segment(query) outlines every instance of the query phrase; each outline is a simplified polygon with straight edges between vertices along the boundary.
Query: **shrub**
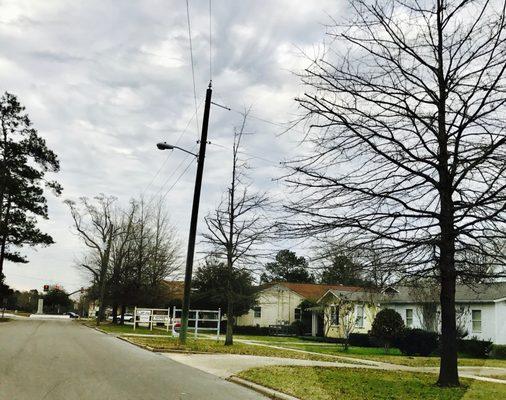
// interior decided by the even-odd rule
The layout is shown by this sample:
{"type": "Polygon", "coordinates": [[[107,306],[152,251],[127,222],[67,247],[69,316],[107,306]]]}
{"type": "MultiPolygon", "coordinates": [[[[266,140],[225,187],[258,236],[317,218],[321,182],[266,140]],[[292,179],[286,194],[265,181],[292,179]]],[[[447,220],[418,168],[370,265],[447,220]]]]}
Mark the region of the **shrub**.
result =
{"type": "Polygon", "coordinates": [[[349,343],[351,346],[364,347],[374,347],[371,344],[369,335],[364,333],[351,333],[349,337],[349,343]]]}
{"type": "Polygon", "coordinates": [[[384,346],[386,351],[388,351],[388,349],[398,337],[404,328],[404,323],[399,313],[391,309],[384,309],[377,313],[375,320],[373,322],[371,332],[370,330],[370,335],[377,340],[384,346]]]}
{"type": "Polygon", "coordinates": [[[457,343],[459,352],[471,357],[482,358],[486,358],[489,354],[492,346],[492,342],[478,339],[476,337],[466,340],[460,339],[457,343]]]}
{"type": "Polygon", "coordinates": [[[294,334],[299,336],[303,336],[305,332],[305,326],[303,322],[299,320],[295,320],[297,321],[292,322],[291,326],[291,330],[294,334]]]}
{"type": "Polygon", "coordinates": [[[491,348],[490,352],[490,356],[491,358],[502,359],[506,359],[506,345],[492,345],[491,348]]]}
{"type": "Polygon", "coordinates": [[[415,355],[428,356],[436,350],[438,346],[438,333],[427,331],[420,329],[408,329],[403,330],[395,342],[396,345],[403,354],[411,356],[415,355]]]}
{"type": "MultiPolygon", "coordinates": [[[[257,325],[255,326],[234,326],[234,334],[253,335],[261,335],[265,336],[269,335],[269,328],[267,327],[261,327],[257,325]]],[[[223,323],[221,330],[222,332],[226,332],[226,320],[224,325],[223,323]]]]}

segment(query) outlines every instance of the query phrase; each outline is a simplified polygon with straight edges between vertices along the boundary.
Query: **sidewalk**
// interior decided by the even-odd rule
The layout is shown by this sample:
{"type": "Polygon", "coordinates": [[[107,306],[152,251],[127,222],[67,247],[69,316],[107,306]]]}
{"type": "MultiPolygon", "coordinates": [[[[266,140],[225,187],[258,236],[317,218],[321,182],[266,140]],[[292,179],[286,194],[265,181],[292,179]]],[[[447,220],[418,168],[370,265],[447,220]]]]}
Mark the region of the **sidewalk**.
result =
{"type": "MultiPolygon", "coordinates": [[[[356,358],[336,357],[336,361],[316,361],[300,359],[293,359],[274,357],[240,355],[234,354],[196,354],[164,353],[165,356],[183,364],[193,367],[225,379],[229,378],[244,370],[259,367],[272,366],[276,365],[283,366],[312,366],[346,368],[358,368],[375,369],[391,371],[423,372],[428,373],[438,373],[440,368],[434,367],[413,367],[361,359],[356,358]],[[342,362],[347,359],[351,361],[350,363],[342,362]],[[359,365],[357,361],[361,362],[359,365]]],[[[475,367],[463,366],[458,368],[460,376],[477,380],[497,383],[506,384],[506,380],[497,379],[489,376],[506,375],[506,368],[488,367],[475,367]]],[[[237,340],[249,344],[283,349],[282,347],[265,344],[259,344],[244,340],[237,340]]],[[[294,350],[294,351],[312,354],[319,354],[317,353],[301,350],[294,350]]]]}

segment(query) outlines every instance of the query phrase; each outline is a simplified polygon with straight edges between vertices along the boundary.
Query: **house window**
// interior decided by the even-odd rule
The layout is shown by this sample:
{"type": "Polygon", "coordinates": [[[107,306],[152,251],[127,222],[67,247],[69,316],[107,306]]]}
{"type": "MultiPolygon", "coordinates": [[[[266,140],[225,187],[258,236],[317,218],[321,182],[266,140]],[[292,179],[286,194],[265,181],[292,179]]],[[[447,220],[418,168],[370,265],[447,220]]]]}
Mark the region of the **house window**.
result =
{"type": "Polygon", "coordinates": [[[413,309],[407,309],[405,310],[406,322],[406,326],[410,328],[411,327],[413,326],[413,309]]]}
{"type": "Polygon", "coordinates": [[[356,321],[355,326],[358,328],[363,328],[364,326],[364,306],[362,305],[356,305],[355,309],[356,317],[356,321]]]}
{"type": "Polygon", "coordinates": [[[475,332],[481,332],[482,330],[482,319],[481,310],[472,310],[472,331],[475,332]]]}
{"type": "Polygon", "coordinates": [[[330,324],[335,326],[339,325],[339,307],[335,306],[331,306],[330,309],[330,324]]]}
{"type": "Polygon", "coordinates": [[[253,308],[254,314],[254,318],[261,318],[261,307],[257,306],[259,307],[255,307],[253,308]]]}
{"type": "Polygon", "coordinates": [[[301,312],[301,308],[295,308],[294,315],[294,319],[298,321],[299,320],[301,320],[302,313],[301,312]]]}

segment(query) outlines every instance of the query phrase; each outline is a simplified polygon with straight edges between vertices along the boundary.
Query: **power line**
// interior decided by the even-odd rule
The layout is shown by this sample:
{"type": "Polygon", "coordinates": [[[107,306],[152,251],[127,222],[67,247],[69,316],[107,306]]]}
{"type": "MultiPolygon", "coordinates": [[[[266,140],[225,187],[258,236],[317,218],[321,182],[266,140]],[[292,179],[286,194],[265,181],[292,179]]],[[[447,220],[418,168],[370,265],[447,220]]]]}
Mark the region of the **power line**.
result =
{"type": "MultiPolygon", "coordinates": [[[[154,195],[153,194],[148,202],[148,205],[152,203],[155,198],[161,193],[173,176],[175,176],[177,172],[178,172],[180,168],[186,161],[190,156],[189,154],[184,157],[172,172],[164,181],[154,195]]],[[[190,151],[194,151],[197,146],[198,145],[194,145],[190,151]]]]}
{"type": "MultiPolygon", "coordinates": [[[[172,153],[173,152],[169,152],[166,157],[151,180],[141,193],[141,197],[146,193],[149,188],[153,183],[160,173],[163,168],[164,168],[172,153]]],[[[192,114],[191,118],[188,121],[185,127],[182,131],[175,143],[177,146],[184,135],[187,131],[194,118],[196,117],[196,114],[192,114]]]]}
{"type": "MultiPolygon", "coordinates": [[[[197,100],[196,90],[195,75],[194,58],[193,53],[192,39],[191,30],[190,15],[189,4],[189,0],[186,0],[187,17],[188,33],[189,38],[190,56],[192,74],[193,88],[195,111],[196,118],[197,118],[198,113],[197,100]]],[[[200,131],[199,126],[198,118],[196,120],[197,133],[197,139],[200,131]]]]}
{"type": "Polygon", "coordinates": [[[212,0],[209,0],[209,76],[210,76],[209,80],[212,81],[212,0]]]}
{"type": "Polygon", "coordinates": [[[176,180],[169,188],[161,198],[160,201],[164,201],[169,192],[173,189],[180,180],[186,173],[193,164],[193,160],[191,160],[189,164],[187,166],[178,177],[176,180]]]}

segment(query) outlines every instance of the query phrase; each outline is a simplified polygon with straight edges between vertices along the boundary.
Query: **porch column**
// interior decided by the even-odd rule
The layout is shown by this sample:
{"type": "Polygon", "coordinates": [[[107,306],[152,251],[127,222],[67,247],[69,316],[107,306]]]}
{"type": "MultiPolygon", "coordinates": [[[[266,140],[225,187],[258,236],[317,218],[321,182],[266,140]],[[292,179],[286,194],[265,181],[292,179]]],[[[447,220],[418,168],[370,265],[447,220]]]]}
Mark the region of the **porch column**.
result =
{"type": "Polygon", "coordinates": [[[314,338],[317,334],[318,330],[318,320],[317,315],[315,311],[312,311],[312,325],[311,334],[314,338]]]}

